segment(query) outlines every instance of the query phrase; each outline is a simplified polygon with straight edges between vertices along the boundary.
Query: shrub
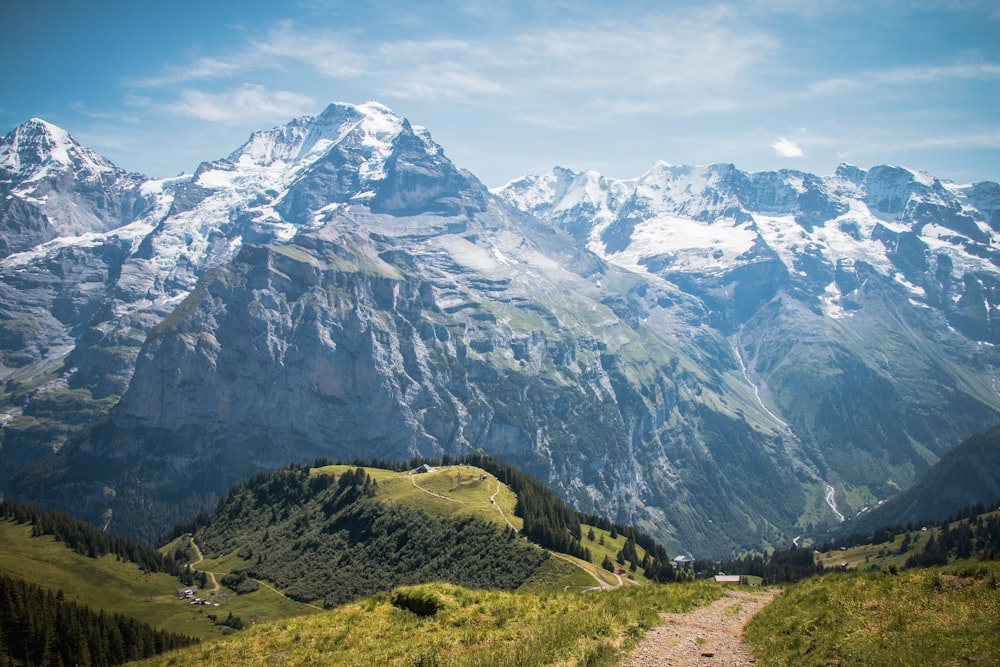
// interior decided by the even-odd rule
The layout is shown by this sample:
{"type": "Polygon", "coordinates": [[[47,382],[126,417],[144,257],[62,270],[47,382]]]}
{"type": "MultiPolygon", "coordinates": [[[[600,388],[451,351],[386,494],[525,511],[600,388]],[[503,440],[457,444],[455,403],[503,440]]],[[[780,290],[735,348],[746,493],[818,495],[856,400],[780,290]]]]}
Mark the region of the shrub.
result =
{"type": "Polygon", "coordinates": [[[395,590],[391,595],[391,604],[397,608],[409,611],[421,617],[433,616],[444,606],[443,601],[432,591],[420,588],[408,588],[395,590]]]}

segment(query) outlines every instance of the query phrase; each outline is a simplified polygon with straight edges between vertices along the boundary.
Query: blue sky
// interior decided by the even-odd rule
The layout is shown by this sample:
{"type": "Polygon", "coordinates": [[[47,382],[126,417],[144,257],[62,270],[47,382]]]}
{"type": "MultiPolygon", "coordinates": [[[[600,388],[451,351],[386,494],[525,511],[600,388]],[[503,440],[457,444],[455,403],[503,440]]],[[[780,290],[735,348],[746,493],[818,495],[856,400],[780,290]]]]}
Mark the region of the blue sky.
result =
{"type": "Polygon", "coordinates": [[[37,0],[6,4],[0,16],[0,41],[6,53],[0,98],[0,133],[34,116],[51,121],[124,168],[158,177],[193,171],[200,161],[225,157],[253,132],[321,111],[329,102],[379,100],[416,124],[426,126],[451,159],[491,186],[557,165],[624,178],[640,175],[657,160],[680,164],[731,162],[748,171],[791,168],[829,175],[839,163],[904,165],[956,181],[1000,180],[1000,5],[994,0],[837,0],[765,0],[735,3],[671,2],[483,2],[364,2],[357,0],[146,2],[37,0]]]}

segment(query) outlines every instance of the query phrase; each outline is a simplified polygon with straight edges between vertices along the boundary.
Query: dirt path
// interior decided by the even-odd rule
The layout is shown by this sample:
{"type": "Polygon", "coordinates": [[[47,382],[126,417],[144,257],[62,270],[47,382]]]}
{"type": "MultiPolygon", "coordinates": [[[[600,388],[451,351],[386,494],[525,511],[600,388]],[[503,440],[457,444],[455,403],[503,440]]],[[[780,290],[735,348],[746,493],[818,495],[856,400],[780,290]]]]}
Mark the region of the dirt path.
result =
{"type": "MultiPolygon", "coordinates": [[[[189,538],[189,543],[197,555],[197,559],[188,564],[193,569],[197,569],[195,566],[201,563],[204,559],[201,551],[197,544],[195,543],[193,538],[189,538]]],[[[214,594],[218,594],[220,590],[220,586],[216,579],[215,573],[203,570],[213,586],[209,591],[214,594]]]]}
{"type": "MultiPolygon", "coordinates": [[[[188,564],[193,568],[204,560],[201,550],[191,537],[189,540],[190,544],[197,555],[197,559],[188,564]]],[[[218,582],[214,573],[202,569],[211,581],[213,588],[209,591],[217,595],[220,591],[221,587],[218,582]]],[[[283,593],[263,580],[255,579],[257,583],[267,588],[280,596],[285,597],[283,593]]],[[[320,611],[324,611],[323,607],[308,603],[291,600],[294,602],[320,611]]]]}
{"type": "Polygon", "coordinates": [[[717,665],[721,667],[741,667],[755,664],[746,644],[742,642],[742,628],[749,619],[772,600],[779,591],[768,590],[751,593],[746,591],[728,590],[724,597],[710,605],[682,614],[663,614],[664,624],[650,631],[642,642],[622,663],[622,667],[644,667],[717,665]]]}
{"type": "Polygon", "coordinates": [[[310,603],[297,601],[287,597],[280,591],[265,581],[258,579],[254,579],[259,584],[267,588],[278,595],[296,603],[321,611],[325,611],[324,608],[310,603]]]}

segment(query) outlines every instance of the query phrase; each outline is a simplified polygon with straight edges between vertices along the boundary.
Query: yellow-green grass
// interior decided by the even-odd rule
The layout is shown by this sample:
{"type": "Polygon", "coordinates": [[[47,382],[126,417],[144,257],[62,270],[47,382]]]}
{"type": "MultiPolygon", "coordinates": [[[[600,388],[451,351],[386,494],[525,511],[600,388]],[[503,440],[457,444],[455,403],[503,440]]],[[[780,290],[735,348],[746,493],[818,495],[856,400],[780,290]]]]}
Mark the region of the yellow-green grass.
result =
{"type": "MultiPolygon", "coordinates": [[[[437,515],[472,516],[496,523],[505,528],[510,524],[518,530],[523,529],[523,519],[514,515],[517,498],[515,493],[486,471],[474,466],[457,465],[438,468],[432,472],[422,473],[400,472],[374,468],[365,468],[366,473],[377,483],[376,496],[386,502],[397,502],[437,515]]],[[[618,581],[613,575],[599,567],[607,555],[614,562],[616,554],[625,546],[626,537],[619,535],[612,539],[609,532],[600,528],[582,525],[583,545],[591,550],[591,563],[570,557],[582,570],[596,574],[606,584],[617,585],[618,581]],[[594,542],[587,539],[588,531],[593,529],[595,536],[594,542]],[[604,544],[599,543],[603,536],[604,544]]],[[[573,581],[567,580],[561,583],[562,587],[590,588],[598,583],[591,574],[579,579],[574,573],[573,581]]],[[[313,469],[310,473],[340,475],[356,466],[331,465],[313,469]]],[[[626,565],[624,576],[639,582],[647,582],[641,571],[629,572],[626,565]]],[[[636,546],[640,561],[645,556],[645,550],[636,546]]]]}
{"type": "Polygon", "coordinates": [[[587,595],[474,591],[446,584],[431,584],[400,589],[393,593],[342,606],[327,613],[266,624],[221,640],[167,655],[142,663],[149,665],[381,665],[497,665],[537,667],[541,665],[615,665],[648,629],[660,623],[659,613],[687,611],[718,598],[722,589],[707,582],[674,585],[631,587],[587,595]],[[390,599],[433,599],[439,607],[435,614],[423,617],[393,606],[390,599]]]}
{"type": "MultiPolygon", "coordinates": [[[[642,568],[638,566],[635,572],[629,571],[629,562],[622,566],[616,562],[616,555],[625,545],[627,538],[619,534],[615,538],[611,538],[609,531],[587,525],[581,525],[582,538],[581,543],[591,551],[592,561],[595,565],[600,566],[607,555],[615,565],[621,567],[625,570],[621,576],[629,578],[639,582],[649,581],[643,576],[642,568]],[[592,529],[595,537],[593,541],[589,541],[588,534],[592,529]],[[603,546],[601,542],[602,536],[604,540],[603,546]]],[[[646,551],[641,547],[636,545],[636,549],[640,562],[644,558],[646,551]]],[[[610,581],[617,583],[612,575],[610,581]]],[[[604,571],[609,576],[611,574],[604,571]]]]}
{"type": "Polygon", "coordinates": [[[226,599],[215,598],[220,604],[219,608],[204,607],[206,613],[213,613],[224,617],[230,613],[241,618],[245,623],[271,621],[305,614],[318,613],[315,607],[294,601],[284,596],[281,591],[270,586],[265,581],[256,592],[242,594],[237,594],[221,584],[222,578],[231,571],[246,566],[246,561],[235,551],[222,557],[211,559],[207,558],[192,566],[196,570],[213,573],[220,584],[218,592],[226,594],[226,599]]]}
{"type": "Polygon", "coordinates": [[[918,530],[910,531],[911,541],[905,553],[899,553],[905,533],[897,534],[891,542],[879,544],[864,544],[842,550],[836,550],[817,554],[817,559],[826,569],[838,569],[846,562],[846,570],[869,570],[888,569],[891,565],[901,569],[909,557],[923,551],[930,536],[937,536],[939,529],[932,527],[925,531],[918,530]]]}
{"type": "Polygon", "coordinates": [[[554,556],[548,559],[519,587],[518,591],[544,593],[580,592],[599,586],[598,582],[590,572],[600,569],[592,565],[582,567],[570,557],[563,558],[554,556]]]}
{"type": "Polygon", "coordinates": [[[9,576],[23,578],[32,583],[54,591],[62,590],[66,600],[96,609],[128,615],[165,630],[198,637],[221,636],[221,632],[193,607],[178,600],[175,593],[181,585],[176,577],[165,574],[145,574],[135,564],[119,561],[112,554],[95,559],[78,554],[50,536],[31,537],[31,526],[3,519],[0,523],[0,571],[9,576]]]}
{"type": "MultiPolygon", "coordinates": [[[[473,466],[458,465],[439,468],[433,472],[414,474],[371,468],[364,468],[368,475],[377,483],[376,496],[385,502],[399,502],[435,515],[458,516],[473,516],[507,528],[509,522],[518,530],[523,529],[523,520],[513,514],[517,497],[510,489],[484,470],[473,466]],[[495,502],[489,502],[495,493],[495,502]],[[462,486],[458,485],[460,474],[462,486]]],[[[333,465],[314,469],[311,474],[330,474],[339,475],[355,466],[333,465]]]]}
{"type": "Polygon", "coordinates": [[[236,596],[230,592],[228,601],[222,601],[221,607],[199,606],[177,599],[176,591],[183,586],[175,576],[161,573],[145,574],[135,564],[118,560],[114,555],[107,555],[96,559],[81,555],[49,536],[31,537],[31,526],[0,519],[0,572],[55,591],[62,590],[66,599],[91,608],[133,617],[161,629],[202,638],[221,637],[227,629],[209,620],[208,613],[224,618],[231,612],[249,622],[251,616],[271,620],[315,611],[266,589],[244,596],[236,596]]]}
{"type": "Polygon", "coordinates": [[[906,570],[898,574],[861,572],[833,573],[796,583],[750,621],[745,634],[759,666],[780,665],[901,665],[933,665],[1000,664],[1000,645],[995,641],[1000,629],[1000,562],[963,561],[952,566],[906,570]]]}

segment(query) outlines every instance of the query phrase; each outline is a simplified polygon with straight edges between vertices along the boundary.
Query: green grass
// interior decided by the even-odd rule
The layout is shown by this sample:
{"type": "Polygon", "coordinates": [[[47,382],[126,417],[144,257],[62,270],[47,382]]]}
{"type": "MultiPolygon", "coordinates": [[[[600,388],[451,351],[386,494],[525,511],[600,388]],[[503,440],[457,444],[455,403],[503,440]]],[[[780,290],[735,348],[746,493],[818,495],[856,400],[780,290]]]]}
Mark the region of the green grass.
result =
{"type": "Polygon", "coordinates": [[[526,592],[545,593],[552,593],[577,592],[591,589],[597,585],[596,579],[578,565],[558,557],[553,557],[546,560],[518,590],[526,592]]]}
{"type": "MultiPolygon", "coordinates": [[[[583,538],[580,542],[591,551],[593,564],[600,566],[606,555],[617,565],[616,555],[625,545],[627,538],[619,534],[613,540],[610,536],[610,532],[597,527],[582,525],[581,531],[583,538]],[[588,539],[588,532],[591,528],[596,536],[593,542],[588,539]],[[602,536],[604,540],[603,546],[601,542],[602,536]]],[[[643,582],[647,581],[639,567],[634,573],[627,570],[629,566],[626,561],[625,571],[621,576],[643,582]]],[[[641,546],[636,545],[636,550],[641,561],[646,552],[641,546]]],[[[610,578],[611,583],[617,583],[616,579],[610,578]]]]}
{"type": "MultiPolygon", "coordinates": [[[[0,572],[17,577],[54,591],[63,590],[66,599],[95,609],[124,614],[169,631],[204,638],[221,637],[224,633],[223,628],[214,624],[206,615],[216,614],[223,618],[230,612],[249,622],[252,616],[262,620],[274,620],[315,611],[262,587],[258,592],[243,596],[230,593],[228,604],[224,603],[219,607],[195,606],[176,598],[176,590],[183,586],[174,575],[143,573],[135,564],[121,561],[110,555],[95,559],[78,554],[50,536],[31,537],[31,526],[0,519],[0,572]]],[[[211,571],[207,561],[200,567],[211,571]]]]}
{"type": "Polygon", "coordinates": [[[830,574],[805,580],[791,587],[750,621],[745,634],[760,667],[783,665],[819,666],[832,665],[937,665],[1000,664],[1000,646],[994,641],[1000,629],[1000,563],[966,561],[952,566],[904,571],[897,575],[855,572],[830,574]]]}
{"type": "Polygon", "coordinates": [[[659,613],[687,611],[718,598],[722,589],[703,582],[683,585],[631,587],[591,595],[474,591],[446,584],[434,584],[397,589],[392,596],[385,595],[346,605],[327,613],[263,625],[220,641],[152,659],[146,665],[264,665],[273,664],[318,665],[505,665],[509,666],[570,665],[613,665],[650,628],[660,623],[659,613]],[[433,600],[436,613],[423,617],[393,606],[390,599],[433,600]]]}
{"type": "MultiPolygon", "coordinates": [[[[378,498],[384,502],[399,503],[439,516],[473,516],[507,528],[508,524],[500,513],[499,509],[517,530],[523,529],[523,520],[513,514],[517,497],[508,487],[480,468],[462,465],[439,468],[433,472],[411,475],[407,473],[365,467],[366,473],[377,483],[376,492],[378,498]],[[460,474],[462,481],[460,489],[457,482],[460,474]],[[495,494],[495,502],[491,503],[490,498],[495,494]],[[479,478],[485,474],[485,481],[479,478]]],[[[356,466],[332,465],[311,470],[311,474],[332,474],[339,475],[356,466]]]]}
{"type": "MultiPolygon", "coordinates": [[[[377,483],[376,497],[385,502],[398,502],[435,515],[460,516],[472,516],[507,527],[504,517],[518,530],[523,529],[523,519],[514,515],[517,496],[506,486],[480,468],[463,465],[440,467],[433,472],[416,474],[371,468],[364,469],[377,483]],[[458,485],[459,475],[463,483],[458,485]]],[[[586,538],[591,526],[582,525],[583,545],[591,550],[592,557],[589,568],[584,560],[570,559],[578,564],[575,572],[567,571],[569,577],[553,584],[554,589],[585,589],[597,585],[595,578],[582,570],[594,572],[608,585],[617,585],[617,579],[599,567],[606,554],[614,561],[616,553],[625,546],[626,538],[620,535],[612,539],[608,531],[594,527],[595,538],[593,543],[586,538]],[[603,536],[605,544],[599,544],[603,536]]],[[[342,474],[355,466],[331,465],[311,470],[311,474],[342,474]]],[[[622,575],[640,582],[646,582],[640,570],[622,575]]],[[[646,552],[637,546],[640,561],[646,552]]]]}
{"type": "Polygon", "coordinates": [[[877,544],[865,544],[845,549],[819,553],[817,559],[828,569],[834,569],[847,562],[847,570],[883,570],[893,566],[901,570],[910,556],[923,552],[927,542],[932,535],[936,537],[940,532],[939,528],[933,527],[925,531],[910,531],[911,541],[906,552],[899,554],[903,539],[903,533],[896,535],[892,542],[877,544]]]}

